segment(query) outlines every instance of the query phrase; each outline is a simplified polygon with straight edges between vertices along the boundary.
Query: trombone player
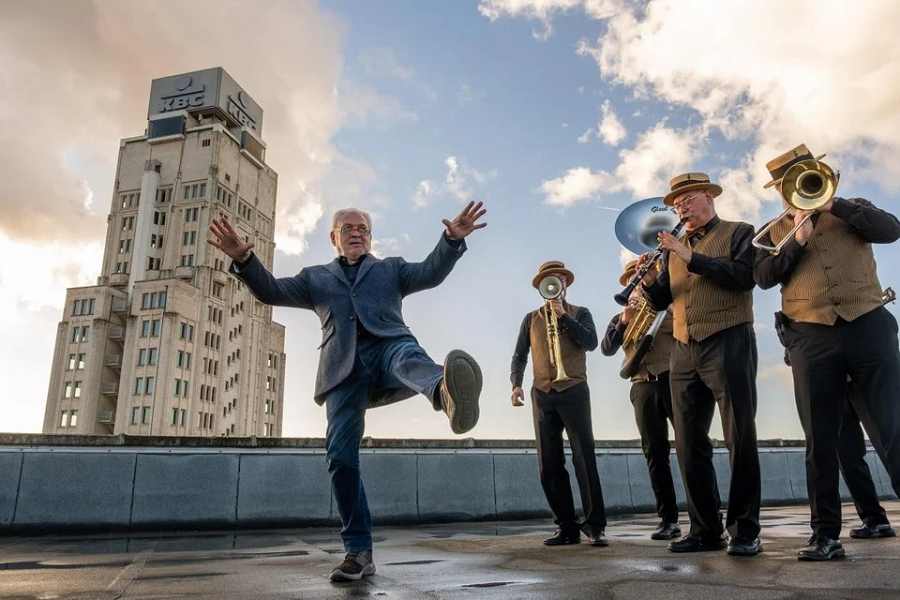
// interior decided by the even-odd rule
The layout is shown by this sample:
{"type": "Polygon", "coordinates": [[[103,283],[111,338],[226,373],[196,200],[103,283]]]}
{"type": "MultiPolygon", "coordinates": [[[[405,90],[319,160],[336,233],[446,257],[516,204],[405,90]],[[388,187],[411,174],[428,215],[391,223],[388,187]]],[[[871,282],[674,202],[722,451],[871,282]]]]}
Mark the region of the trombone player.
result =
{"type": "Polygon", "coordinates": [[[544,545],[555,546],[580,543],[582,530],[594,546],[607,546],[605,532],[606,518],[601,486],[596,463],[591,417],[590,396],[586,376],[586,352],[594,350],[599,343],[590,310],[566,302],[566,291],[574,282],[574,273],[559,261],[548,261],[541,265],[532,282],[545,301],[541,307],[527,314],[522,322],[511,364],[512,404],[516,408],[524,405],[523,377],[530,350],[532,356],[533,378],[531,397],[541,484],[558,528],[554,535],[544,541],[544,545]],[[569,440],[584,511],[584,523],[578,524],[569,477],[565,464],[563,429],[569,440]]]}
{"type": "Polygon", "coordinates": [[[784,341],[790,355],[797,407],[806,439],[807,482],[814,533],[808,546],[798,552],[798,559],[821,561],[842,558],[845,554],[839,539],[841,520],[837,452],[849,376],[857,392],[849,397],[890,475],[895,491],[900,491],[900,358],[896,319],[882,306],[882,294],[871,243],[892,243],[900,238],[900,224],[896,217],[861,198],[845,199],[834,196],[839,177],[803,144],[766,164],[773,179],[768,186],[776,185],[789,208],[761,230],[755,242],[758,248],[754,270],[755,281],[765,289],[781,284],[784,341]]]}

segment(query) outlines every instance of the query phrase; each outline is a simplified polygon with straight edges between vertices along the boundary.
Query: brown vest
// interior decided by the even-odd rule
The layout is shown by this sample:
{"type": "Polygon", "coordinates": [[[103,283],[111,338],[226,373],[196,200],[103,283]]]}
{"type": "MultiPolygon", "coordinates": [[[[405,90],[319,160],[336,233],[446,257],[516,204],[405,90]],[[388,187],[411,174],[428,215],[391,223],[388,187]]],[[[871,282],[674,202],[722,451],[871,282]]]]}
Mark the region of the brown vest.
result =
{"type": "MultiPolygon", "coordinates": [[[[586,380],[586,352],[574,344],[566,333],[560,332],[560,348],[563,359],[563,365],[569,379],[558,383],[552,383],[556,376],[556,367],[551,367],[546,325],[542,308],[531,312],[530,342],[532,353],[533,375],[533,386],[546,394],[549,390],[562,391],[586,380]]],[[[565,305],[568,315],[574,318],[579,307],[566,303],[565,305]]]]}
{"type": "MultiPolygon", "coordinates": [[[[670,312],[664,320],[654,339],[652,346],[641,362],[638,372],[632,377],[630,381],[645,381],[654,379],[660,374],[669,370],[669,358],[673,343],[673,320],[670,312]]],[[[623,347],[625,358],[623,365],[635,354],[635,344],[629,344],[623,347]]]]}
{"type": "MultiPolygon", "coordinates": [[[[875,258],[870,244],[852,230],[845,221],[828,213],[819,213],[813,234],[807,244],[787,283],[782,286],[782,311],[793,321],[833,325],[839,317],[847,321],[852,321],[882,305],[882,289],[876,273],[875,258]]],[[[792,219],[785,218],[773,227],[770,234],[772,239],[780,242],[793,226],[792,219]]]]}
{"type": "MultiPolygon", "coordinates": [[[[753,321],[753,303],[752,290],[738,291],[725,289],[708,278],[689,272],[685,263],[676,257],[670,257],[668,270],[672,295],[673,327],[674,338],[686,345],[689,340],[702,341],[714,334],[734,326],[753,321]]],[[[705,235],[692,244],[693,251],[712,257],[730,257],[732,236],[740,223],[721,220],[705,235]]]]}

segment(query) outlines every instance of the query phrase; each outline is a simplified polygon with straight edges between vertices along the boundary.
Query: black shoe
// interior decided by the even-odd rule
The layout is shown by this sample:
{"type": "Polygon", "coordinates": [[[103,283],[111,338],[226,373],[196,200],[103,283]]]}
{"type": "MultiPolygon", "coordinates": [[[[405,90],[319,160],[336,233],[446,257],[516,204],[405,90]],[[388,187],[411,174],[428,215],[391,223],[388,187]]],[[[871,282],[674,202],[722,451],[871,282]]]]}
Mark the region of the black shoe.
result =
{"type": "Polygon", "coordinates": [[[759,538],[747,538],[739,536],[734,536],[729,541],[726,552],[730,555],[735,556],[754,556],[758,554],[762,551],[762,546],[759,538]]]}
{"type": "Polygon", "coordinates": [[[482,372],[476,361],[468,354],[460,350],[452,350],[446,357],[444,365],[444,377],[440,387],[441,404],[450,421],[451,430],[457,434],[465,433],[475,426],[479,417],[479,399],[483,382],[482,372]]]}
{"type": "Polygon", "coordinates": [[[724,539],[720,538],[703,538],[699,536],[689,535],[678,541],[671,542],[669,546],[670,551],[676,553],[685,553],[711,551],[716,551],[724,549],[726,544],[724,539]]]}
{"type": "Polygon", "coordinates": [[[606,547],[609,543],[604,530],[601,529],[594,531],[584,533],[588,536],[591,546],[600,547],[606,547]]]}
{"type": "Polygon", "coordinates": [[[542,544],[549,546],[556,546],[578,544],[581,542],[580,531],[576,530],[570,531],[565,531],[561,529],[558,529],[553,536],[544,540],[542,544]]]}
{"type": "Polygon", "coordinates": [[[798,552],[798,560],[803,561],[825,561],[845,558],[845,552],[841,544],[838,540],[819,535],[811,537],[810,544],[806,547],[798,552]]]}
{"type": "Polygon", "coordinates": [[[367,550],[359,553],[347,553],[343,562],[330,573],[330,580],[333,582],[348,581],[356,581],[375,573],[376,569],[374,564],[371,550],[367,550]]]}
{"type": "Polygon", "coordinates": [[[876,525],[871,525],[864,523],[862,527],[851,529],[850,534],[850,538],[863,539],[869,539],[880,538],[895,537],[896,533],[889,523],[885,523],[876,525]]]}
{"type": "Polygon", "coordinates": [[[681,529],[677,523],[666,522],[662,521],[658,526],[656,530],[649,536],[654,540],[671,540],[675,539],[681,535],[681,529]]]}

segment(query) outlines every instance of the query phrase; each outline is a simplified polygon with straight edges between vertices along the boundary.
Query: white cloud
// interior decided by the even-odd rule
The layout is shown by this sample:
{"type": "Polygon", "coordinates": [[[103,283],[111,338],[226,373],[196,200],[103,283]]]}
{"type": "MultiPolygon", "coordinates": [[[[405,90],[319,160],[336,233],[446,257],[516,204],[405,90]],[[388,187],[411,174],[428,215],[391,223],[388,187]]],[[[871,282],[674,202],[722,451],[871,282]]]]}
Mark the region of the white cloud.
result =
{"type": "MultiPolygon", "coordinates": [[[[889,189],[900,189],[900,110],[900,54],[896,49],[896,28],[885,24],[900,22],[900,4],[892,0],[870,0],[862,7],[848,3],[829,5],[828,10],[812,0],[796,0],[787,6],[779,0],[708,2],[700,0],[650,0],[636,8],[625,4],[598,18],[605,19],[604,33],[593,43],[580,44],[579,53],[594,58],[604,79],[626,86],[636,96],[694,109],[698,113],[704,131],[718,130],[728,138],[749,142],[752,150],[740,160],[743,174],[733,170],[722,174],[744,194],[766,178],[765,161],[803,141],[815,152],[826,152],[854,167],[852,171],[842,167],[844,184],[867,176],[889,189]],[[796,17],[803,14],[802,34],[798,34],[796,17]]],[[[536,19],[548,27],[554,15],[593,3],[547,0],[485,0],[478,9],[491,20],[506,16],[536,19]]],[[[746,217],[758,211],[762,199],[778,202],[777,194],[756,189],[745,200],[731,201],[730,209],[746,217]]]]}
{"type": "Polygon", "coordinates": [[[542,25],[542,29],[533,31],[534,38],[546,40],[552,33],[552,16],[582,7],[589,16],[599,19],[607,18],[617,12],[622,4],[621,0],[481,0],[478,9],[482,15],[493,21],[503,17],[524,17],[539,20],[542,25]]]}
{"type": "Polygon", "coordinates": [[[397,122],[418,122],[418,116],[416,112],[408,108],[396,97],[384,94],[371,87],[353,82],[344,81],[341,85],[338,97],[341,112],[350,124],[387,126],[397,122]]]}
{"type": "Polygon", "coordinates": [[[625,191],[636,197],[647,197],[659,195],[667,189],[668,181],[672,175],[689,170],[690,165],[696,160],[705,142],[703,132],[698,129],[677,130],[667,127],[665,120],[639,135],[634,147],[620,151],[618,166],[612,171],[593,171],[585,167],[570,168],[562,177],[543,182],[541,189],[545,196],[545,202],[552,205],[567,206],[592,198],[625,191]]]}
{"type": "Polygon", "coordinates": [[[609,101],[610,100],[606,100],[601,107],[601,120],[597,127],[598,136],[611,146],[617,146],[627,135],[627,130],[617,116],[609,101]]]}
{"type": "Polygon", "coordinates": [[[470,200],[474,192],[473,188],[484,183],[488,178],[493,177],[496,173],[484,173],[474,168],[461,163],[455,156],[450,156],[444,161],[447,168],[445,180],[445,188],[447,192],[458,200],[466,202],[470,200]]]}
{"type": "Polygon", "coordinates": [[[416,190],[413,196],[413,203],[416,208],[423,208],[429,205],[434,191],[434,185],[432,181],[426,179],[419,182],[416,188],[416,190]]]}
{"type": "Polygon", "coordinates": [[[595,172],[586,167],[576,167],[569,170],[561,177],[543,182],[540,189],[545,195],[545,200],[548,204],[558,206],[569,206],[597,196],[611,188],[617,186],[611,175],[603,171],[595,172]]]}
{"type": "Polygon", "coordinates": [[[415,74],[414,70],[400,61],[393,49],[389,48],[380,47],[376,48],[372,48],[360,53],[359,62],[366,73],[370,76],[383,79],[388,78],[402,80],[409,80],[413,78],[415,74]]]}
{"type": "Polygon", "coordinates": [[[577,138],[577,142],[581,144],[585,144],[590,143],[593,136],[594,132],[593,128],[590,128],[585,131],[577,138]]]}

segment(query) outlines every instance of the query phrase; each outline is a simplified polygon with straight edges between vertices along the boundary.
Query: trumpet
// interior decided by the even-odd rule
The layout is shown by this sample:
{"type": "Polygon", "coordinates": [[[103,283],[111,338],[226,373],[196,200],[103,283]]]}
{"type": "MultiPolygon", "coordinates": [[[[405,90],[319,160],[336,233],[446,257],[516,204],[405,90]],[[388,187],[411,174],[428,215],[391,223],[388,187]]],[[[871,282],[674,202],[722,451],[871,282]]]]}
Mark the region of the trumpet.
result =
{"type": "Polygon", "coordinates": [[[565,285],[561,278],[555,275],[549,275],[540,281],[538,289],[540,294],[545,300],[545,304],[542,309],[545,320],[551,367],[556,368],[556,376],[553,382],[558,383],[569,379],[563,364],[558,319],[556,312],[550,300],[561,298],[565,290],[565,285]]]}
{"type": "Polygon", "coordinates": [[[792,210],[815,211],[827,204],[835,194],[840,174],[834,171],[826,163],[819,161],[824,155],[799,161],[789,167],[782,178],[766,183],[765,188],[780,184],[780,192],[788,208],[759,231],[752,241],[753,246],[777,255],[793,236],[811,217],[811,213],[804,216],[777,244],[767,245],[761,239],[779,222],[790,214],[792,210]]]}
{"type": "MultiPolygon", "coordinates": [[[[651,268],[657,267],[658,261],[665,255],[666,251],[660,243],[653,252],[648,260],[642,265],[638,267],[628,284],[619,293],[614,296],[614,300],[621,306],[627,306],[631,294],[651,268]]],[[[680,220],[670,233],[677,238],[681,237],[685,224],[685,220],[680,220]]]]}

